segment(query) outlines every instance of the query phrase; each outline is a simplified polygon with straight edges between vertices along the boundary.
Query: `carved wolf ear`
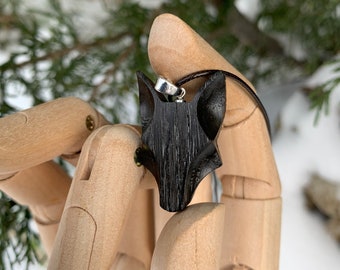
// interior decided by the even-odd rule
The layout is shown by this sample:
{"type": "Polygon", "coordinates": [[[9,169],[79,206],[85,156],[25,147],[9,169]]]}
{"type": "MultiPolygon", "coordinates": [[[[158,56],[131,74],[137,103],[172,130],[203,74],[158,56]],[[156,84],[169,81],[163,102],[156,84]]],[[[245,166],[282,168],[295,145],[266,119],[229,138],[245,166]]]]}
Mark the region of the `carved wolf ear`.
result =
{"type": "Polygon", "coordinates": [[[199,97],[197,108],[197,116],[201,126],[204,131],[210,140],[214,140],[217,135],[224,118],[226,109],[226,92],[225,75],[221,72],[215,72],[201,88],[199,91],[201,94],[199,97]]]}
{"type": "Polygon", "coordinates": [[[150,122],[152,120],[154,111],[155,103],[154,105],[155,100],[153,94],[154,84],[146,75],[141,72],[137,72],[137,76],[139,92],[140,108],[142,127],[146,127],[150,122]]]}

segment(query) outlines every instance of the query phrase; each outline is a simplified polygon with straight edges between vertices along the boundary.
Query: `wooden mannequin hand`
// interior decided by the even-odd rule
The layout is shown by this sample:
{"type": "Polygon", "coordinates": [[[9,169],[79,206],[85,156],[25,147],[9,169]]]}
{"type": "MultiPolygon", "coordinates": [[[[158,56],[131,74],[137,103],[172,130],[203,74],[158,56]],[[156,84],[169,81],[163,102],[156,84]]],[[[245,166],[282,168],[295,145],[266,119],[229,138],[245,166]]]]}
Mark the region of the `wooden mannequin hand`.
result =
{"type": "MultiPolygon", "coordinates": [[[[0,179],[8,179],[0,183],[0,188],[16,197],[19,202],[35,206],[38,202],[30,200],[36,197],[17,190],[29,183],[34,183],[26,190],[48,195],[49,189],[43,190],[42,185],[36,189],[38,181],[23,181],[19,175],[32,177],[41,174],[45,179],[51,173],[50,166],[56,178],[49,177],[48,187],[62,183],[63,187],[52,190],[62,190],[61,194],[53,194],[53,203],[42,196],[44,211],[35,210],[43,229],[56,224],[46,235],[53,235],[48,242],[51,248],[61,214],[50,215],[64,209],[49,265],[49,269],[110,269],[138,269],[169,269],[193,269],[192,261],[197,269],[241,269],[273,270],[278,268],[280,221],[281,206],[279,177],[276,169],[266,125],[260,110],[244,91],[240,91],[240,86],[232,80],[226,80],[227,102],[227,111],[218,140],[218,144],[224,165],[218,171],[223,187],[222,206],[217,204],[204,204],[192,206],[171,218],[155,246],[156,239],[169,216],[154,206],[153,190],[148,189],[150,174],[142,167],[137,167],[132,158],[136,149],[140,146],[140,132],[133,127],[124,125],[102,127],[93,132],[91,131],[106,122],[93,111],[80,114],[75,110],[65,117],[64,112],[58,105],[47,105],[1,119],[5,131],[0,140],[0,158],[0,179]],[[42,163],[62,154],[76,162],[78,152],[82,148],[81,154],[69,194],[64,208],[64,203],[70,182],[68,177],[51,163],[42,163]],[[220,225],[223,221],[222,211],[226,215],[222,237],[220,225]],[[219,261],[219,241],[223,241],[222,254],[219,261]],[[59,125],[74,117],[78,120],[65,125],[59,125]],[[17,129],[20,125],[30,127],[24,131],[17,129]],[[41,111],[55,111],[60,113],[41,114],[41,111]],[[195,252],[186,250],[189,245],[195,252]],[[155,253],[151,263],[152,254],[155,249],[155,253]],[[203,256],[211,252],[212,256],[203,256]],[[200,243],[208,243],[207,247],[200,243]]],[[[170,14],[165,14],[157,17],[150,32],[149,45],[149,56],[152,67],[156,73],[174,82],[186,75],[200,70],[217,69],[231,72],[250,84],[241,74],[180,19],[170,14]]],[[[184,86],[190,97],[202,80],[197,80],[184,86]]],[[[203,194],[210,193],[209,188],[205,188],[203,194]]]]}
{"type": "Polygon", "coordinates": [[[97,128],[108,123],[102,116],[86,103],[76,98],[61,98],[18,113],[13,114],[0,119],[0,189],[6,193],[20,204],[28,205],[38,225],[43,243],[48,253],[50,253],[68,191],[71,183],[70,178],[60,167],[51,160],[58,156],[63,156],[73,164],[77,162],[82,145],[88,136],[97,128]]]}
{"type": "Polygon", "coordinates": [[[58,156],[68,157],[73,164],[76,164],[82,145],[91,132],[99,127],[108,123],[100,114],[84,101],[76,98],[61,98],[9,116],[0,119],[1,132],[0,137],[0,179],[4,179],[18,172],[50,160],[58,156]]]}
{"type": "MultiPolygon", "coordinates": [[[[28,205],[37,223],[44,246],[50,255],[59,226],[61,238],[65,240],[65,235],[75,236],[83,224],[87,235],[91,235],[90,230],[92,217],[97,229],[96,240],[102,243],[104,239],[110,239],[106,252],[100,252],[100,261],[111,265],[114,257],[113,267],[129,267],[133,265],[149,268],[154,247],[156,234],[158,235],[170,215],[160,212],[155,214],[158,222],[154,223],[153,191],[148,189],[155,186],[149,183],[153,180],[142,168],[138,168],[133,162],[133,154],[128,155],[130,163],[124,162],[118,166],[122,174],[112,171],[113,175],[110,175],[110,168],[118,163],[113,161],[111,153],[118,153],[118,162],[128,149],[115,149],[125,145],[121,141],[117,141],[121,132],[123,139],[130,138],[139,143],[139,131],[129,126],[107,126],[100,128],[108,122],[83,101],[73,98],[66,98],[53,101],[0,119],[0,126],[5,132],[1,133],[1,174],[0,188],[20,204],[28,205]],[[52,159],[57,156],[63,156],[76,165],[82,148],[83,153],[77,168],[71,191],[71,179],[52,159]],[[103,219],[107,225],[110,216],[112,228],[116,228],[116,235],[110,236],[110,228],[104,228],[101,235],[100,227],[103,219]],[[112,191],[106,199],[103,190],[99,192],[98,203],[92,197],[98,192],[98,188],[108,189],[114,183],[112,191]],[[91,220],[82,219],[78,209],[85,209],[92,206],[96,210],[87,209],[91,220]],[[68,193],[70,194],[65,210],[65,221],[60,227],[59,224],[68,193]],[[132,171],[129,167],[134,167],[140,173],[138,177],[126,177],[132,171]],[[129,181],[135,185],[130,196],[126,191],[129,181]],[[125,206],[112,202],[117,201],[136,201],[125,206]],[[84,183],[86,178],[94,183],[90,189],[84,183]],[[101,210],[105,210],[102,215],[94,216],[101,210]],[[97,163],[102,166],[98,174],[97,163]],[[129,255],[116,256],[118,252],[129,255]],[[144,176],[143,184],[139,181],[144,176]],[[79,225],[74,230],[74,223],[79,225]],[[118,179],[116,184],[112,179],[118,179]],[[128,166],[124,171],[123,165],[128,166]],[[114,145],[110,148],[110,141],[114,145]],[[111,151],[102,151],[107,148],[111,151]],[[120,185],[125,191],[119,189],[120,185]]],[[[63,266],[64,262],[71,269],[81,269],[83,264],[88,262],[85,256],[81,256],[76,260],[64,257],[68,249],[61,243],[51,258],[49,268],[68,269],[63,266]]],[[[83,240],[72,243],[71,250],[77,250],[78,246],[82,247],[85,240],[82,235],[83,240]]],[[[128,144],[129,152],[134,152],[138,145],[128,144]]],[[[193,221],[195,214],[191,215],[187,222],[193,221]]],[[[92,248],[90,243],[87,247],[98,252],[98,248],[92,248]]],[[[209,193],[197,191],[201,196],[209,193]]],[[[216,214],[211,214],[211,218],[216,218],[216,214]]],[[[98,269],[98,264],[94,263],[94,268],[98,269]]]]}

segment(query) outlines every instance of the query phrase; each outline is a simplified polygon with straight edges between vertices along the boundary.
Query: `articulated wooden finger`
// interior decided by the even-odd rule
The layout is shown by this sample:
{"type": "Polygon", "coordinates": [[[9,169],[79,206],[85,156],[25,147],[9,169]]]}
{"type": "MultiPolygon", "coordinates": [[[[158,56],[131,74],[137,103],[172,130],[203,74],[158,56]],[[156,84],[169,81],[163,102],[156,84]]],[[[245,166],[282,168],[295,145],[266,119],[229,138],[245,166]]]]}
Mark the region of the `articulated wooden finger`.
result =
{"type": "Polygon", "coordinates": [[[122,239],[125,226],[141,180],[144,174],[144,169],[136,165],[134,159],[134,152],[140,144],[140,136],[134,129],[127,126],[107,126],[101,128],[89,137],[83,148],[75,175],[64,210],[48,269],[109,269],[114,260],[119,248],[119,244],[122,239]]]}
{"type": "Polygon", "coordinates": [[[51,161],[39,165],[22,171],[7,180],[0,181],[0,189],[20,204],[28,206],[37,224],[42,243],[49,256],[52,250],[53,244],[64,207],[64,206],[71,183],[70,177],[58,165],[51,161]]]}
{"type": "Polygon", "coordinates": [[[225,270],[238,269],[261,270],[275,270],[279,269],[279,255],[281,219],[281,199],[255,200],[247,200],[227,197],[223,195],[222,200],[226,208],[225,211],[225,223],[221,261],[221,269],[225,270]]]}
{"type": "Polygon", "coordinates": [[[87,103],[76,98],[61,98],[6,117],[0,119],[0,125],[1,129],[0,138],[0,179],[3,179],[19,171],[39,164],[52,159],[57,156],[64,154],[70,156],[78,154],[85,140],[91,133],[95,129],[107,123],[106,120],[87,103]]]}
{"type": "MultiPolygon", "coordinates": [[[[226,78],[226,85],[227,100],[226,115],[222,124],[223,128],[219,135],[218,144],[222,158],[223,165],[218,176],[229,175],[243,176],[269,182],[271,181],[278,182],[278,177],[271,149],[270,139],[264,117],[261,113],[256,104],[249,95],[237,82],[230,78],[226,78]]],[[[233,73],[242,79],[253,88],[248,80],[183,21],[171,14],[163,14],[156,18],[151,28],[148,46],[149,56],[151,64],[156,73],[174,82],[186,75],[197,71],[211,69],[218,69],[233,73]]],[[[202,84],[201,80],[192,80],[188,85],[184,85],[187,92],[193,96],[195,93],[190,92],[200,88],[195,84],[202,84]]]]}
{"type": "MultiPolygon", "coordinates": [[[[250,97],[249,92],[243,90],[243,86],[231,78],[226,78],[227,107],[226,113],[218,139],[218,143],[223,165],[217,172],[222,181],[224,197],[243,202],[246,206],[236,204],[235,208],[230,207],[228,202],[226,213],[232,213],[228,216],[237,221],[231,221],[231,232],[226,230],[224,240],[225,245],[229,245],[228,254],[241,255],[257,250],[267,254],[261,257],[260,268],[256,262],[254,269],[275,269],[278,260],[281,206],[280,202],[281,186],[272,151],[266,123],[260,104],[250,97]],[[244,242],[239,246],[237,237],[243,237],[237,222],[243,227],[254,233],[249,240],[252,244],[247,246],[244,242]],[[246,218],[248,214],[254,221],[254,216],[260,215],[253,226],[246,218]],[[262,268],[272,264],[273,268],[262,268]],[[235,231],[236,238],[231,235],[235,231]]],[[[151,29],[148,48],[150,61],[155,72],[169,80],[175,82],[184,76],[201,70],[214,69],[223,70],[234,74],[245,81],[255,91],[253,86],[229,63],[186,24],[178,18],[169,14],[163,14],[156,18],[151,29]]],[[[201,79],[196,79],[183,86],[189,95],[194,96],[194,90],[203,83],[201,79]]],[[[238,265],[222,264],[229,269],[241,269],[249,261],[240,259],[238,265]]],[[[226,222],[231,220],[227,217],[226,222]]]]}
{"type": "Polygon", "coordinates": [[[222,179],[223,184],[224,194],[233,197],[252,199],[259,199],[276,198],[281,195],[281,188],[279,176],[273,154],[270,140],[266,125],[264,121],[260,110],[256,109],[252,115],[241,124],[229,127],[224,126],[220,132],[218,140],[218,144],[223,164],[217,171],[218,176],[222,179]],[[230,181],[233,178],[244,178],[248,180],[238,182],[230,181]],[[228,178],[229,180],[223,181],[224,178],[228,178]],[[242,193],[241,197],[236,193],[242,193]]]}
{"type": "MultiPolygon", "coordinates": [[[[139,189],[135,197],[128,219],[120,245],[119,252],[129,255],[129,261],[133,258],[145,267],[145,269],[150,269],[151,259],[155,244],[154,219],[153,202],[154,204],[153,196],[154,190],[148,189],[139,189]]],[[[137,268],[123,268],[127,270],[130,269],[139,269],[137,268]]]]}
{"type": "MultiPolygon", "coordinates": [[[[238,76],[251,86],[250,82],[235,68],[183,21],[174,15],[168,14],[162,14],[156,18],[151,28],[148,45],[148,52],[151,65],[156,73],[171,81],[175,82],[184,76],[200,70],[217,69],[228,71],[238,76]]],[[[238,83],[228,78],[226,82],[228,104],[224,124],[229,126],[241,122],[249,116],[254,110],[256,106],[245,91],[240,91],[238,83]]],[[[189,97],[194,96],[195,92],[202,84],[202,79],[195,79],[184,85],[184,87],[189,97]]]]}
{"type": "Polygon", "coordinates": [[[151,270],[190,270],[194,269],[201,270],[215,270],[219,269],[219,260],[221,251],[224,217],[224,208],[223,204],[206,203],[191,205],[183,211],[176,214],[169,220],[162,232],[157,242],[151,266],[151,270]]]}
{"type": "MultiPolygon", "coordinates": [[[[218,139],[218,145],[222,159],[223,166],[217,170],[219,177],[229,176],[244,177],[265,183],[261,186],[249,181],[249,189],[253,194],[249,194],[250,198],[270,197],[275,198],[280,196],[280,183],[272,151],[265,119],[257,105],[243,88],[231,78],[226,78],[227,105],[226,113],[218,139]],[[263,194],[263,185],[268,185],[268,190],[263,194]]],[[[148,46],[150,61],[156,73],[174,82],[186,75],[196,71],[210,69],[220,69],[235,74],[250,85],[249,81],[241,74],[182,20],[170,14],[163,14],[156,18],[151,28],[148,46]]],[[[183,85],[188,92],[198,89],[193,79],[189,85],[183,85]]],[[[228,189],[229,182],[224,185],[228,189]]],[[[229,190],[224,193],[229,194],[229,190]]]]}

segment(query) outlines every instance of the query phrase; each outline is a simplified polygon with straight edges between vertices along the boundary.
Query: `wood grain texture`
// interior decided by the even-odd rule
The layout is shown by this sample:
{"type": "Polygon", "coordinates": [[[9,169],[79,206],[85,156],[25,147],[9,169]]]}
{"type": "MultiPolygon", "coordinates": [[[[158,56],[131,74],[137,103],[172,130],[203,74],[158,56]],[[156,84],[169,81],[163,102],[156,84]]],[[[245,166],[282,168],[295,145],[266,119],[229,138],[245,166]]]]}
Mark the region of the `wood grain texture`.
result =
{"type": "Polygon", "coordinates": [[[266,270],[274,270],[279,269],[279,251],[281,220],[281,198],[269,200],[251,200],[237,199],[223,196],[222,201],[226,207],[225,216],[225,223],[221,261],[222,269],[243,269],[266,270]],[[243,265],[249,268],[237,268],[238,265],[243,265]]]}
{"type": "Polygon", "coordinates": [[[73,155],[78,153],[87,137],[97,128],[107,123],[107,121],[87,103],[77,98],[61,98],[5,117],[0,119],[0,125],[1,129],[0,138],[0,179],[6,178],[24,169],[32,167],[54,158],[63,154],[68,155],[73,155]],[[90,116],[92,120],[91,129],[88,128],[87,117],[90,116]]]}
{"type": "Polygon", "coordinates": [[[25,170],[21,171],[13,176],[13,177],[6,180],[0,181],[0,189],[17,202],[22,205],[28,206],[37,224],[42,243],[48,255],[50,255],[58,228],[71,182],[71,179],[61,167],[52,161],[49,161],[25,170]]]}
{"type": "MultiPolygon", "coordinates": [[[[0,119],[0,179],[12,177],[0,184],[21,203],[29,205],[41,223],[58,220],[63,203],[48,204],[60,195],[60,202],[64,201],[66,187],[58,187],[62,183],[44,181],[45,185],[30,180],[44,173],[44,169],[34,167],[60,155],[74,156],[83,148],[67,201],[48,269],[109,269],[115,261],[121,268],[126,263],[148,269],[154,241],[153,229],[159,225],[150,221],[156,216],[146,209],[151,203],[150,194],[138,195],[143,177],[152,178],[142,167],[137,167],[133,159],[135,151],[141,144],[140,133],[128,126],[108,126],[92,131],[107,122],[88,105],[78,99],[68,98],[55,101],[0,119]],[[118,259],[122,251],[127,255],[126,259],[118,259]],[[29,168],[30,176],[21,178],[29,168]],[[92,120],[89,128],[88,115],[92,120]],[[147,224],[138,226],[139,221],[147,224]],[[143,245],[147,250],[139,250],[143,245]],[[128,241],[122,244],[123,238],[128,241]]],[[[219,134],[218,143],[223,163],[219,172],[223,186],[223,206],[212,204],[193,206],[171,219],[161,234],[152,263],[153,269],[236,269],[274,270],[278,268],[278,259],[280,240],[281,188],[264,119],[255,104],[236,82],[226,80],[228,102],[222,130],[219,134]],[[221,242],[223,242],[222,256],[218,259],[221,249],[221,242]],[[224,213],[226,218],[223,226],[224,213]]],[[[148,49],[151,63],[156,73],[174,82],[187,74],[204,69],[222,69],[244,77],[185,23],[173,15],[163,14],[156,19],[151,29],[148,49]]],[[[196,80],[185,85],[190,101],[195,95],[195,90],[200,88],[205,80],[196,80]]],[[[54,236],[55,227],[47,230],[44,234],[54,236]]],[[[49,175],[57,175],[56,179],[65,179],[50,171],[49,175]]]]}
{"type": "MultiPolygon", "coordinates": [[[[153,69],[156,73],[173,82],[177,82],[181,78],[196,71],[210,69],[216,69],[225,70],[235,74],[241,78],[254,89],[251,83],[233,66],[191,28],[179,18],[171,14],[162,14],[155,19],[150,31],[148,46],[148,52],[151,65],[153,69]]],[[[241,122],[247,118],[254,110],[256,106],[244,91],[240,91],[238,84],[232,80],[226,80],[226,85],[228,89],[227,96],[228,104],[226,114],[229,116],[224,119],[224,125],[231,126],[241,122]]],[[[195,80],[183,86],[186,90],[189,99],[195,95],[195,91],[201,86],[204,80],[195,80]]]]}
{"type": "Polygon", "coordinates": [[[133,158],[135,150],[140,144],[139,133],[129,126],[105,126],[94,132],[85,143],[72,184],[60,225],[48,269],[109,269],[118,251],[123,232],[141,180],[144,174],[144,169],[136,165],[133,158]]]}
{"type": "Polygon", "coordinates": [[[221,204],[207,203],[191,205],[183,211],[176,214],[171,218],[164,228],[156,245],[151,267],[152,270],[215,270],[219,269],[219,259],[221,251],[221,235],[223,231],[224,215],[224,206],[221,204]]]}
{"type": "MultiPolygon", "coordinates": [[[[154,212],[155,234],[156,241],[159,237],[161,232],[165,225],[174,214],[174,212],[169,212],[160,207],[158,191],[154,191],[154,212]]],[[[210,174],[202,180],[200,184],[199,184],[189,205],[208,202],[212,202],[212,183],[211,174],[210,174]]],[[[143,180],[144,182],[144,177],[143,180]]]]}
{"type": "MultiPolygon", "coordinates": [[[[227,99],[226,116],[223,122],[223,127],[218,138],[218,144],[223,164],[217,172],[222,181],[224,196],[229,200],[224,202],[226,206],[226,224],[223,241],[226,246],[229,242],[228,252],[222,253],[221,264],[221,269],[240,269],[273,270],[278,269],[279,251],[280,244],[281,190],[280,181],[272,151],[265,120],[258,107],[237,82],[226,79],[227,99]],[[242,255],[236,264],[230,264],[230,257],[226,254],[242,255]],[[253,267],[246,266],[248,262],[258,261],[253,267]],[[242,244],[238,244],[239,239],[233,237],[234,234],[243,239],[242,244]],[[244,230],[255,233],[252,235],[243,235],[244,230]],[[257,216],[256,222],[250,222],[257,216]]],[[[184,76],[201,70],[212,69],[224,70],[235,74],[241,78],[250,85],[249,81],[184,22],[176,16],[169,14],[162,14],[156,18],[150,31],[148,47],[150,62],[155,72],[174,83],[184,76]]],[[[195,96],[195,91],[205,80],[195,80],[183,86],[191,96],[195,96]]]]}
{"type": "Polygon", "coordinates": [[[196,96],[189,102],[165,102],[157,95],[152,82],[144,75],[139,72],[138,76],[142,125],[142,137],[143,147],[137,152],[138,160],[152,172],[158,184],[160,196],[160,206],[169,212],[181,211],[189,204],[198,185],[205,176],[221,165],[221,161],[215,144],[215,140],[223,120],[225,112],[225,79],[222,73],[217,72],[198,90],[196,96]]]}

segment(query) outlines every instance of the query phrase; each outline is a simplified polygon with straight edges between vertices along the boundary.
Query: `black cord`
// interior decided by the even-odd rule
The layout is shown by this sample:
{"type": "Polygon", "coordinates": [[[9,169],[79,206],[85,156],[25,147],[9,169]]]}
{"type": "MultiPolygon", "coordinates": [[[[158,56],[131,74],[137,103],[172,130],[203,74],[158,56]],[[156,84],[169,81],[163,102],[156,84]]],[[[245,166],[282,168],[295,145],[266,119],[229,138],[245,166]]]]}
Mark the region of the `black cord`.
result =
{"type": "Polygon", "coordinates": [[[206,76],[209,76],[217,72],[222,72],[225,76],[233,79],[241,85],[251,97],[255,102],[260,109],[265,119],[265,120],[270,138],[271,138],[271,130],[269,118],[265,108],[261,101],[257,95],[247,83],[242,79],[236,75],[227,71],[221,70],[217,70],[214,69],[210,70],[203,70],[192,73],[182,78],[175,83],[176,87],[180,87],[184,84],[194,79],[206,76]]]}

